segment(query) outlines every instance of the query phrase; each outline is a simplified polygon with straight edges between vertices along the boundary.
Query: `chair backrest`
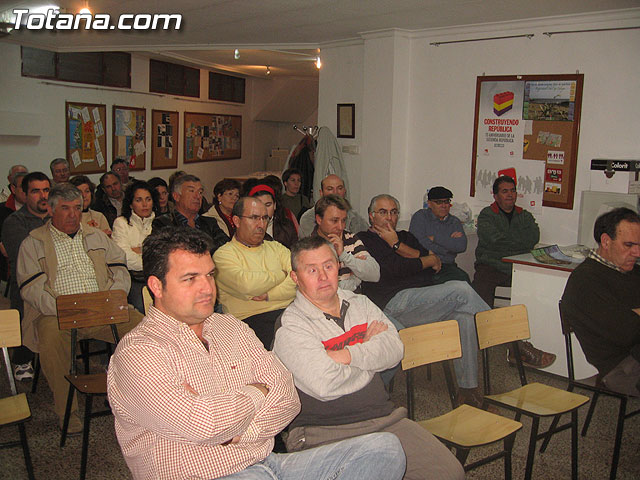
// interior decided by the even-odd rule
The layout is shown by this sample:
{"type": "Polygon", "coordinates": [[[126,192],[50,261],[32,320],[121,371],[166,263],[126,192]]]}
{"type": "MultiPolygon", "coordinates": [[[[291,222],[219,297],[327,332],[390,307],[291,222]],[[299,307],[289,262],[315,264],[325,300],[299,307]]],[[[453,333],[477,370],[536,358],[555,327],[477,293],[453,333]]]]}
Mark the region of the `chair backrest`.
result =
{"type": "Polygon", "coordinates": [[[519,340],[528,339],[530,335],[527,311],[525,305],[514,305],[485,311],[477,313],[475,317],[479,346],[480,349],[485,349],[489,347],[519,340]]]}
{"type": "Polygon", "coordinates": [[[21,345],[20,317],[18,310],[14,309],[8,310],[0,310],[0,348],[13,347],[17,347],[21,345]]]}
{"type": "Polygon", "coordinates": [[[142,290],[143,303],[145,312],[145,314],[148,314],[150,305],[153,305],[153,300],[147,286],[144,286],[142,290]]]}
{"type": "Polygon", "coordinates": [[[402,362],[402,369],[406,370],[423,365],[439,362],[445,360],[451,360],[462,356],[458,323],[454,320],[449,320],[434,323],[416,326],[400,330],[398,333],[404,345],[404,356],[402,362]]]}
{"type": "Polygon", "coordinates": [[[13,395],[17,395],[17,392],[8,351],[8,347],[16,347],[21,345],[21,341],[20,318],[18,310],[13,309],[9,310],[0,310],[0,346],[2,350],[11,391],[13,395]]]}
{"type": "Polygon", "coordinates": [[[62,295],[56,298],[59,329],[66,330],[122,323],[129,322],[127,295],[123,290],[108,290],[93,293],[62,295]]]}

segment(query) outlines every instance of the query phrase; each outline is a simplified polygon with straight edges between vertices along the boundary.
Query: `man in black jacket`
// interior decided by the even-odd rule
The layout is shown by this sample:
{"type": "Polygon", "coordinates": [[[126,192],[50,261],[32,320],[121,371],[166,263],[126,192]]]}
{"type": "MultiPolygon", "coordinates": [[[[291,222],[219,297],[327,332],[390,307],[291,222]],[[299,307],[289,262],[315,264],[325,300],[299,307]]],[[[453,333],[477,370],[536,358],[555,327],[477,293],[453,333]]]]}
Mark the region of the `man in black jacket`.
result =
{"type": "Polygon", "coordinates": [[[200,216],[199,213],[202,203],[204,190],[200,180],[197,176],[187,174],[182,176],[174,181],[172,194],[175,204],[175,209],[173,213],[156,217],[153,223],[153,232],[170,225],[196,228],[207,234],[212,240],[212,248],[210,253],[212,254],[221,246],[231,240],[220,228],[214,218],[200,216]]]}
{"type": "Polygon", "coordinates": [[[100,177],[99,186],[97,190],[93,208],[97,211],[101,212],[106,218],[112,230],[115,218],[121,215],[122,205],[124,198],[124,193],[119,176],[113,172],[107,172],[100,177]]]}
{"type": "Polygon", "coordinates": [[[571,324],[588,361],[596,367],[604,384],[612,390],[640,397],[640,267],[636,262],[640,255],[640,216],[628,208],[618,208],[599,216],[594,225],[594,236],[599,248],[591,251],[587,259],[571,273],[562,298],[563,318],[571,324]]]}

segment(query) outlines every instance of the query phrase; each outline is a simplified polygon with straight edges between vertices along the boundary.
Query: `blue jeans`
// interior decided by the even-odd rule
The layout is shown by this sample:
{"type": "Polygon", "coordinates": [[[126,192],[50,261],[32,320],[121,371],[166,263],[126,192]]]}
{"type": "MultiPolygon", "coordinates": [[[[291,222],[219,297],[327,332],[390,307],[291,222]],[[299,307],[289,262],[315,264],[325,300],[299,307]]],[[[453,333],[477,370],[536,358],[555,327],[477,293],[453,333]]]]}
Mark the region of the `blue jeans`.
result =
{"type": "Polygon", "coordinates": [[[398,480],[403,477],[406,466],[406,458],[402,447],[398,439],[394,434],[382,432],[356,437],[331,444],[294,453],[282,454],[271,453],[263,460],[237,473],[221,478],[227,480],[337,480],[341,479],[398,480]]]}
{"type": "Polygon", "coordinates": [[[386,305],[384,312],[396,326],[398,330],[404,328],[447,320],[456,320],[459,326],[462,351],[462,357],[454,360],[454,365],[457,383],[460,388],[476,388],[478,384],[478,347],[474,316],[476,312],[490,310],[488,306],[466,281],[449,281],[443,284],[418,288],[405,289],[397,293],[386,305]]]}

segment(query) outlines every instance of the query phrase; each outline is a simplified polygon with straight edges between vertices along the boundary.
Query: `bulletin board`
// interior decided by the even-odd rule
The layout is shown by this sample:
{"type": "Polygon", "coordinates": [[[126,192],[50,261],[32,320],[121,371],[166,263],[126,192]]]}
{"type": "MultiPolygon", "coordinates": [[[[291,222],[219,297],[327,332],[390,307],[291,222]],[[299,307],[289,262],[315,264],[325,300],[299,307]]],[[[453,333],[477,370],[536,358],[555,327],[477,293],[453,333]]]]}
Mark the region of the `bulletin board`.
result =
{"type": "Polygon", "coordinates": [[[470,196],[483,195],[498,175],[508,174],[516,178],[519,198],[524,197],[525,201],[518,204],[526,208],[544,206],[568,209],[573,209],[575,188],[579,131],[584,75],[580,74],[555,75],[477,76],[470,196]]]}
{"type": "Polygon", "coordinates": [[[113,105],[112,110],[112,161],[118,157],[125,158],[129,161],[129,169],[133,171],[145,169],[146,161],[146,109],[141,108],[113,105]]]}
{"type": "Polygon", "coordinates": [[[175,111],[152,110],[152,144],[151,169],[177,168],[178,146],[179,113],[175,111]]]}
{"type": "Polygon", "coordinates": [[[71,175],[84,174],[89,174],[106,172],[106,106],[102,104],[94,104],[74,102],[65,102],[66,128],[66,157],[70,167],[71,175]]]}
{"type": "Polygon", "coordinates": [[[242,130],[242,116],[185,112],[184,133],[184,164],[197,162],[241,158],[242,130]]]}

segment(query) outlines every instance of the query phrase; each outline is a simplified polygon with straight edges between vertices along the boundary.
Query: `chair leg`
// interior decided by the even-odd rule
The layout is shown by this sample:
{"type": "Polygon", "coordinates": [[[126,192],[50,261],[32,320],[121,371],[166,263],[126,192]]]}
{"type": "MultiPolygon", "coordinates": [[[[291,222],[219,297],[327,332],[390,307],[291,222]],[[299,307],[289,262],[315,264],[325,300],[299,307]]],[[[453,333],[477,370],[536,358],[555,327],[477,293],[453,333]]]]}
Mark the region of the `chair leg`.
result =
{"type": "Polygon", "coordinates": [[[508,436],[504,440],[504,445],[505,455],[504,460],[505,476],[505,480],[512,480],[512,451],[515,439],[516,433],[515,432],[508,436]]]}
{"type": "Polygon", "coordinates": [[[29,480],[34,480],[34,475],[32,463],[27,439],[25,426],[24,423],[20,423],[18,426],[24,456],[25,464],[29,480]]]}
{"type": "Polygon", "coordinates": [[[591,400],[587,415],[586,416],[581,435],[586,436],[589,427],[599,396],[599,392],[595,392],[591,400]]]}
{"type": "Polygon", "coordinates": [[[86,476],[87,463],[88,457],[89,431],[91,418],[92,406],[92,402],[93,396],[88,394],[85,397],[85,409],[84,420],[83,441],[82,446],[81,461],[80,480],[84,480],[86,476]]]}
{"type": "Polygon", "coordinates": [[[406,373],[407,400],[408,419],[414,420],[414,416],[413,381],[413,370],[407,370],[406,373]]]}
{"type": "Polygon", "coordinates": [[[70,383],[69,389],[65,411],[62,430],[60,443],[60,447],[64,447],[66,441],[68,426],[70,418],[71,408],[73,400],[74,391],[74,387],[70,383]]]}
{"type": "Polygon", "coordinates": [[[622,397],[619,409],[617,424],[612,463],[610,475],[610,480],[615,480],[617,474],[617,470],[619,459],[620,451],[622,440],[626,410],[627,399],[622,397]]]}
{"type": "Polygon", "coordinates": [[[36,391],[41,369],[39,358],[39,353],[35,353],[34,356],[33,366],[34,370],[34,376],[32,382],[32,384],[31,393],[35,395],[36,391]]]}
{"type": "Polygon", "coordinates": [[[537,439],[539,426],[539,417],[533,417],[532,422],[530,438],[529,443],[528,453],[525,470],[525,480],[531,480],[537,439]]]}
{"type": "Polygon", "coordinates": [[[540,453],[544,453],[552,437],[561,417],[561,415],[556,415],[553,420],[545,437],[540,449],[540,453]]]}
{"type": "Polygon", "coordinates": [[[462,466],[464,467],[465,464],[468,456],[470,452],[470,449],[466,448],[467,449],[460,447],[456,447],[456,457],[462,466]]]}
{"type": "Polygon", "coordinates": [[[572,476],[572,480],[578,480],[578,410],[574,409],[571,413],[571,460],[572,476]]]}

